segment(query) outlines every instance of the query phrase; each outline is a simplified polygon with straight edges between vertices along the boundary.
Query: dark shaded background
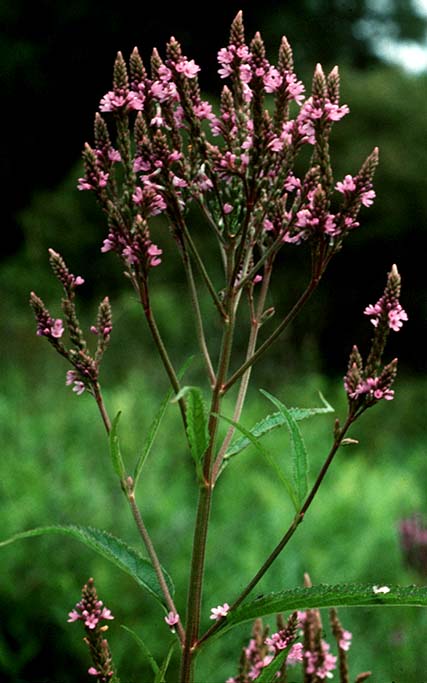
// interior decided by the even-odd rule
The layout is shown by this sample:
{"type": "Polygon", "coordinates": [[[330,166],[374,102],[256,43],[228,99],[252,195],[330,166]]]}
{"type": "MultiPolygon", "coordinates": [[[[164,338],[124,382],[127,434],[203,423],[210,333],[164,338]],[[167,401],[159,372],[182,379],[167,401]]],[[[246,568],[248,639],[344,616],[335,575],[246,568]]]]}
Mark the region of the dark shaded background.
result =
{"type": "MultiPolygon", "coordinates": [[[[100,98],[109,88],[114,57],[119,48],[126,56],[136,44],[147,62],[153,45],[161,48],[173,32],[180,41],[186,53],[202,65],[202,88],[218,93],[216,53],[227,41],[230,22],[238,9],[243,8],[248,38],[260,28],[270,53],[276,51],[282,33],[287,35],[293,47],[297,73],[309,84],[316,61],[328,68],[340,63],[343,77],[343,100],[350,105],[353,114],[335,129],[332,143],[338,178],[357,169],[376,143],[381,147],[381,165],[376,177],[377,203],[361,217],[365,228],[351,237],[353,242],[331,267],[330,279],[323,286],[321,309],[313,303],[307,314],[317,326],[312,337],[320,336],[320,347],[316,349],[325,370],[342,368],[349,344],[348,335],[362,332],[361,306],[371,303],[380,295],[386,272],[396,260],[404,278],[403,304],[410,309],[410,331],[398,335],[402,361],[417,372],[423,367],[424,325],[426,306],[424,269],[426,248],[426,75],[410,76],[397,66],[384,65],[377,48],[381,41],[426,41],[426,20],[408,0],[382,2],[327,0],[237,2],[191,5],[187,3],[164,4],[124,2],[41,1],[20,0],[0,3],[0,78],[4,118],[1,161],[3,277],[0,282],[9,304],[1,316],[19,315],[28,290],[26,277],[31,270],[35,279],[43,281],[47,246],[63,249],[66,257],[77,255],[81,273],[89,274],[88,264],[93,262],[92,246],[99,243],[101,221],[89,201],[75,190],[76,165],[84,140],[92,140],[92,120],[100,98]],[[328,322],[337,310],[348,313],[332,329],[328,322]]],[[[112,268],[94,262],[104,284],[112,268]]],[[[298,348],[307,319],[293,333],[298,348]]],[[[274,304],[287,303],[281,288],[274,304]]],[[[293,277],[301,278],[297,256],[293,277]]],[[[307,346],[314,342],[304,337],[307,346]]]]}

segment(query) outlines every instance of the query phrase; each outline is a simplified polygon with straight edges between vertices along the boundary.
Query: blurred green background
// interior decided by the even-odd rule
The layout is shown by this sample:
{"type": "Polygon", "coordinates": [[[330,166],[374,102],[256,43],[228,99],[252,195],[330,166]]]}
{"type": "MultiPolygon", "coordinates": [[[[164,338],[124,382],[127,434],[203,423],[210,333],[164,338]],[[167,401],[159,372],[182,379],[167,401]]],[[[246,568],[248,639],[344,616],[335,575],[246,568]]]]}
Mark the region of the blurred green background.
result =
{"type": "MultiPolygon", "coordinates": [[[[105,228],[92,196],[76,191],[80,150],[85,139],[91,140],[93,113],[109,85],[114,54],[119,48],[127,55],[136,43],[147,61],[153,44],[160,48],[172,33],[182,42],[186,54],[202,66],[202,85],[207,93],[219,93],[215,61],[216,51],[227,43],[229,22],[242,7],[249,37],[260,28],[272,59],[283,33],[294,48],[296,71],[308,86],[317,60],[328,70],[338,63],[342,73],[342,99],[352,111],[333,131],[332,152],[337,178],[356,171],[374,145],[380,146],[381,160],[375,183],[377,203],[362,215],[362,227],[350,238],[304,314],[255,371],[243,423],[250,427],[270,409],[256,388],[266,388],[289,405],[317,406],[319,389],[341,416],[346,409],[341,380],[353,342],[366,349],[371,331],[362,309],[380,296],[389,266],[396,261],[403,278],[402,302],[411,320],[391,341],[388,357],[400,356],[395,400],[370,411],[351,434],[361,444],[343,450],[304,523],[283,556],[268,573],[258,592],[300,584],[305,570],[316,583],[354,580],[405,584],[424,581],[403,565],[397,530],[398,519],[417,511],[426,512],[425,353],[426,288],[425,279],[427,195],[426,94],[426,15],[420,3],[390,0],[217,3],[207,11],[182,3],[167,11],[125,2],[46,2],[0,2],[1,87],[6,99],[1,173],[3,193],[2,254],[0,273],[0,431],[3,454],[0,464],[0,513],[2,538],[42,524],[71,523],[103,527],[138,547],[139,541],[111,470],[103,427],[88,396],[76,397],[64,385],[66,366],[36,334],[27,295],[34,288],[58,316],[60,294],[46,264],[48,246],[62,252],[73,272],[86,278],[79,304],[84,325],[92,324],[98,299],[110,294],[116,324],[101,377],[110,414],[122,409],[123,450],[130,470],[166,384],[137,304],[112,256],[99,254],[105,228]]],[[[169,638],[159,607],[127,577],[72,539],[49,536],[3,547],[0,557],[0,681],[84,682],[89,662],[79,625],[65,623],[86,579],[94,575],[99,592],[117,618],[110,626],[110,643],[124,683],[150,681],[149,673],[134,642],[120,628],[121,622],[139,632],[159,658],[169,638]]],[[[204,615],[207,624],[210,606],[232,600],[279,539],[292,514],[281,487],[249,448],[228,467],[216,489],[209,548],[204,615]]],[[[181,425],[172,406],[141,484],[140,503],[160,555],[176,582],[178,607],[182,613],[192,533],[195,483],[190,460],[181,442],[181,425]]],[[[371,668],[377,683],[427,681],[426,612],[418,609],[341,610],[342,622],[355,635],[351,655],[352,674],[371,668]]],[[[156,240],[164,250],[164,261],[153,277],[156,313],[175,362],[179,366],[191,352],[191,317],[182,307],[184,283],[166,227],[158,222],[156,240]]],[[[240,650],[250,633],[241,628],[200,658],[200,683],[219,683],[235,673],[240,650]]],[[[304,277],[303,256],[290,249],[272,289],[271,304],[283,311],[292,303],[304,277]]],[[[329,446],[333,417],[327,415],[303,424],[314,478],[329,446]]],[[[278,456],[290,447],[284,433],[268,440],[278,456]]],[[[189,373],[189,381],[198,382],[202,364],[196,359],[189,373]]],[[[213,319],[208,324],[212,339],[218,333],[213,319]]]]}

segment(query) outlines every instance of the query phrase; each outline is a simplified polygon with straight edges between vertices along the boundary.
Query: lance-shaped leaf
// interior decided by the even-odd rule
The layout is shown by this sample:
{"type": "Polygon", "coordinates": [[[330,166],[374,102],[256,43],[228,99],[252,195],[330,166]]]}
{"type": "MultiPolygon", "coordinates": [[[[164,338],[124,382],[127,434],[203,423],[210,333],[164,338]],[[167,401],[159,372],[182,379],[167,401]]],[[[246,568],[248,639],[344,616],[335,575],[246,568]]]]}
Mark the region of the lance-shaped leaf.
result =
{"type": "Polygon", "coordinates": [[[276,474],[285,487],[290,497],[297,512],[299,511],[298,499],[297,498],[297,493],[293,486],[275,460],[256,437],[248,430],[239,423],[221,414],[220,417],[240,431],[244,436],[257,450],[263,457],[276,474]]]}
{"type": "Polygon", "coordinates": [[[288,611],[346,606],[427,606],[427,587],[410,586],[406,587],[392,585],[386,586],[367,584],[351,584],[326,585],[322,584],[311,587],[300,587],[262,596],[250,602],[244,604],[229,612],[224,622],[225,630],[247,621],[251,621],[257,618],[288,611]]]}
{"type": "Polygon", "coordinates": [[[141,637],[134,631],[126,626],[122,624],[121,627],[123,629],[131,635],[138,645],[144,656],[148,661],[155,675],[159,674],[160,668],[155,659],[151,653],[149,649],[141,637]]]}
{"type": "Polygon", "coordinates": [[[157,673],[155,678],[154,683],[163,683],[167,682],[165,677],[173,652],[175,648],[175,643],[173,643],[170,648],[162,664],[157,673]]]}
{"type": "Polygon", "coordinates": [[[283,403],[265,390],[261,390],[261,393],[267,397],[279,410],[286,422],[291,437],[292,459],[292,466],[293,482],[298,504],[298,509],[300,509],[307,494],[308,488],[308,458],[306,449],[301,432],[296,421],[283,403]]]}
{"type": "Polygon", "coordinates": [[[198,469],[209,442],[207,413],[204,402],[202,393],[199,388],[191,386],[184,386],[174,399],[174,403],[185,397],[187,426],[187,434],[192,456],[198,469]]]}
{"type": "MultiPolygon", "coordinates": [[[[150,453],[168,405],[171,400],[174,393],[173,389],[170,389],[167,393],[160,405],[152,421],[136,464],[133,477],[135,489],[143,467],[150,453]]],[[[190,356],[177,373],[178,379],[181,379],[194,357],[190,356]]]]}
{"type": "Polygon", "coordinates": [[[141,472],[146,460],[150,453],[161,423],[166,411],[168,405],[173,395],[173,390],[171,389],[166,395],[159,407],[152,421],[143,445],[142,450],[139,456],[135,467],[133,479],[135,489],[141,473],[141,472]]]}
{"type": "Polygon", "coordinates": [[[110,453],[114,469],[122,483],[125,479],[125,470],[121,452],[118,434],[118,426],[121,414],[121,411],[119,411],[113,420],[109,436],[110,453]]]}
{"type": "MultiPolygon", "coordinates": [[[[273,430],[287,425],[287,421],[281,412],[276,412],[259,421],[250,430],[251,434],[258,438],[263,436],[273,430]]],[[[318,414],[334,412],[333,408],[326,400],[319,391],[319,395],[324,407],[312,408],[298,408],[292,407],[287,410],[295,421],[300,421],[318,414]]],[[[250,440],[245,437],[241,437],[233,442],[229,447],[226,452],[224,460],[227,460],[236,455],[250,445],[250,440]]]]}
{"type": "Polygon", "coordinates": [[[277,674],[280,670],[283,665],[288,654],[292,644],[291,644],[278,654],[268,666],[262,669],[261,673],[257,679],[258,683],[274,683],[277,679],[277,674]]]}
{"type": "MultiPolygon", "coordinates": [[[[150,562],[142,557],[139,553],[120,539],[102,530],[90,527],[71,526],[54,526],[42,527],[19,533],[4,541],[0,542],[0,547],[22,539],[48,534],[60,534],[70,536],[80,541],[114,564],[132,577],[139,585],[145,589],[163,605],[167,606],[154,569],[150,562]]],[[[174,587],[172,581],[164,569],[163,573],[170,592],[174,594],[174,587]]]]}

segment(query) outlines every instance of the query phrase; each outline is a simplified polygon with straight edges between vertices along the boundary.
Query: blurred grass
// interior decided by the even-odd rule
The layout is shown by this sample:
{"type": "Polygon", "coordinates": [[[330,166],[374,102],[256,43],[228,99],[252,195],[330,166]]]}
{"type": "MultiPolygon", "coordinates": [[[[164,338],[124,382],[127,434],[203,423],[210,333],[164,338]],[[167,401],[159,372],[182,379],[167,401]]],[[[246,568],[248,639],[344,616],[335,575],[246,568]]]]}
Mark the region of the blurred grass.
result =
{"type": "MultiPolygon", "coordinates": [[[[402,565],[396,526],[400,517],[425,508],[426,470],[423,415],[419,411],[425,399],[425,381],[405,376],[398,378],[395,401],[370,410],[350,435],[361,443],[342,449],[305,521],[282,557],[273,565],[255,594],[301,584],[304,571],[310,572],[313,582],[360,581],[409,584],[417,580],[402,565]]],[[[18,531],[45,524],[70,523],[103,527],[138,547],[139,541],[109,462],[106,437],[90,396],[77,397],[62,385],[65,368],[38,339],[32,350],[32,366],[18,373],[13,367],[3,368],[0,395],[0,425],[3,456],[0,461],[0,509],[3,539],[18,531]]],[[[70,538],[51,537],[27,540],[1,549],[1,586],[0,670],[3,681],[57,680],[66,683],[82,680],[89,664],[79,625],[66,623],[67,613],[79,598],[81,585],[93,575],[101,597],[117,617],[110,627],[110,642],[124,682],[151,680],[134,642],[118,626],[123,623],[139,632],[159,659],[169,638],[160,608],[123,573],[70,538]]],[[[203,623],[208,626],[209,607],[234,599],[287,528],[293,512],[283,489],[251,447],[232,461],[217,484],[209,541],[203,623]]],[[[186,581],[192,537],[195,500],[195,480],[190,459],[185,450],[177,409],[172,405],[140,483],[139,502],[162,561],[175,579],[177,608],[184,614],[186,581]]],[[[342,623],[355,634],[351,655],[352,674],[371,668],[376,682],[421,680],[427,668],[424,639],[427,617],[424,610],[383,609],[341,610],[342,623]]],[[[117,380],[104,394],[110,414],[122,409],[121,432],[126,464],[131,471],[141,442],[166,386],[163,376],[157,375],[148,356],[146,373],[139,367],[117,380]]],[[[278,395],[288,406],[319,406],[319,389],[342,417],[346,407],[340,379],[333,381],[314,373],[301,380],[290,375],[280,385],[272,372],[253,382],[278,395]]],[[[199,674],[204,683],[219,683],[235,673],[240,649],[250,634],[244,626],[200,655],[199,674]]],[[[334,415],[324,415],[301,424],[311,460],[311,480],[315,477],[329,446],[334,415]]],[[[272,409],[270,405],[254,388],[242,420],[248,428],[272,409]]],[[[269,436],[266,442],[287,467],[288,437],[284,431],[269,436]]]]}

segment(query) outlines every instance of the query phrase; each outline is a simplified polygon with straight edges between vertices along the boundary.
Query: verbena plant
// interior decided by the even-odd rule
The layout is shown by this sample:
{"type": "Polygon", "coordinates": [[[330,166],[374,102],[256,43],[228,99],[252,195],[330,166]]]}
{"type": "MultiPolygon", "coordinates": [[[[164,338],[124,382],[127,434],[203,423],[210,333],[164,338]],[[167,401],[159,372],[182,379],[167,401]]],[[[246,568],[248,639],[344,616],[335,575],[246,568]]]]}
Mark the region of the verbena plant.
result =
{"type": "MultiPolygon", "coordinates": [[[[24,532],[3,543],[43,533],[62,533],[76,537],[127,572],[158,601],[164,611],[165,629],[173,631],[181,656],[180,683],[200,681],[194,670],[197,653],[238,624],[255,620],[252,638],[242,654],[238,673],[230,682],[289,680],[290,667],[308,683],[325,679],[336,669],[343,683],[350,680],[347,657],[352,635],[342,627],[334,607],[341,605],[427,605],[427,591],[421,588],[354,584],[312,586],[307,575],[304,587],[279,588],[279,592],[252,599],[254,589],[302,523],[340,447],[354,441],[347,436],[351,426],[368,409],[382,400],[392,400],[397,360],[384,364],[383,357],[389,331],[398,331],[407,317],[399,302],[400,275],[393,264],[380,299],[363,310],[373,325],[372,343],[364,358],[354,345],[343,384],[349,403],[345,417],[334,421],[329,449],[314,482],[308,479],[308,458],[298,422],[316,414],[333,411],[323,396],[321,408],[289,408],[278,398],[263,390],[274,411],[248,430],[240,422],[253,368],[295,318],[316,289],[329,264],[349,234],[359,227],[359,211],[374,202],[373,178],[379,155],[375,148],[356,174],[334,179],[329,150],[332,125],[349,113],[348,105],[340,104],[338,67],[326,75],[317,64],[309,97],[294,72],[292,51],[285,37],[280,44],[277,66],[270,65],[259,33],[247,45],[240,12],[232,23],[229,45],[218,52],[220,78],[226,80],[217,109],[202,97],[198,81],[199,65],[184,55],[177,40],[170,38],[164,59],[154,49],[149,74],[135,48],[127,65],[120,52],[115,60],[112,89],[101,100],[95,119],[95,146],[86,145],[83,153],[85,176],[79,179],[79,189],[93,191],[109,225],[101,252],[115,252],[138,299],[170,385],[145,438],[144,446],[130,473],[120,451],[119,413],[112,418],[105,404],[99,378],[101,362],[112,332],[112,315],[108,297],[100,303],[96,322],[91,328],[96,344],[89,343],[78,319],[74,297],[84,278],[71,274],[62,257],[51,248],[48,253],[53,271],[63,288],[62,318],[54,318],[37,294],[30,294],[38,331],[71,366],[65,380],[77,395],[88,393],[94,398],[108,436],[112,463],[147,554],[147,558],[107,531],[86,527],[46,527],[24,532]],[[238,595],[223,596],[229,601],[212,609],[208,624],[201,612],[207,539],[215,486],[232,459],[251,445],[274,471],[296,511],[281,539],[259,568],[238,595]],[[172,402],[182,417],[182,436],[194,465],[194,501],[196,516],[186,598],[183,586],[176,593],[169,573],[164,569],[136,499],[141,476],[167,408],[172,402]],[[188,301],[194,313],[194,329],[189,331],[189,348],[194,340],[205,371],[204,386],[184,384],[188,362],[183,357],[181,369],[174,367],[155,317],[156,273],[163,255],[150,229],[152,217],[160,215],[167,219],[188,284],[188,301]],[[310,263],[308,284],[288,312],[279,314],[266,304],[272,279],[285,276],[276,256],[284,249],[290,259],[295,249],[303,249],[310,263]],[[265,445],[264,434],[284,427],[289,431],[291,447],[286,462],[280,462],[265,445]],[[333,655],[323,637],[319,608],[328,607],[338,655],[333,655]],[[219,345],[205,335],[207,317],[214,314],[222,331],[219,345]],[[211,277],[212,241],[203,239],[208,230],[214,235],[221,276],[211,277]],[[269,636],[260,618],[276,613],[277,631],[269,636]],[[295,171],[295,163],[303,149],[310,150],[305,174],[295,171]],[[246,354],[241,358],[235,340],[247,339],[246,354]],[[201,293],[204,287],[209,297],[210,310],[203,310],[201,293]],[[231,414],[224,413],[223,398],[235,402],[231,414]]],[[[119,680],[105,635],[111,613],[98,598],[92,578],[84,587],[81,600],[69,614],[69,621],[83,621],[92,662],[88,672],[100,682],[119,680]]],[[[165,637],[165,659],[159,664],[139,636],[133,633],[152,668],[154,682],[164,681],[171,654],[169,637],[165,637]]],[[[356,678],[359,682],[369,677],[367,671],[356,678]]]]}

